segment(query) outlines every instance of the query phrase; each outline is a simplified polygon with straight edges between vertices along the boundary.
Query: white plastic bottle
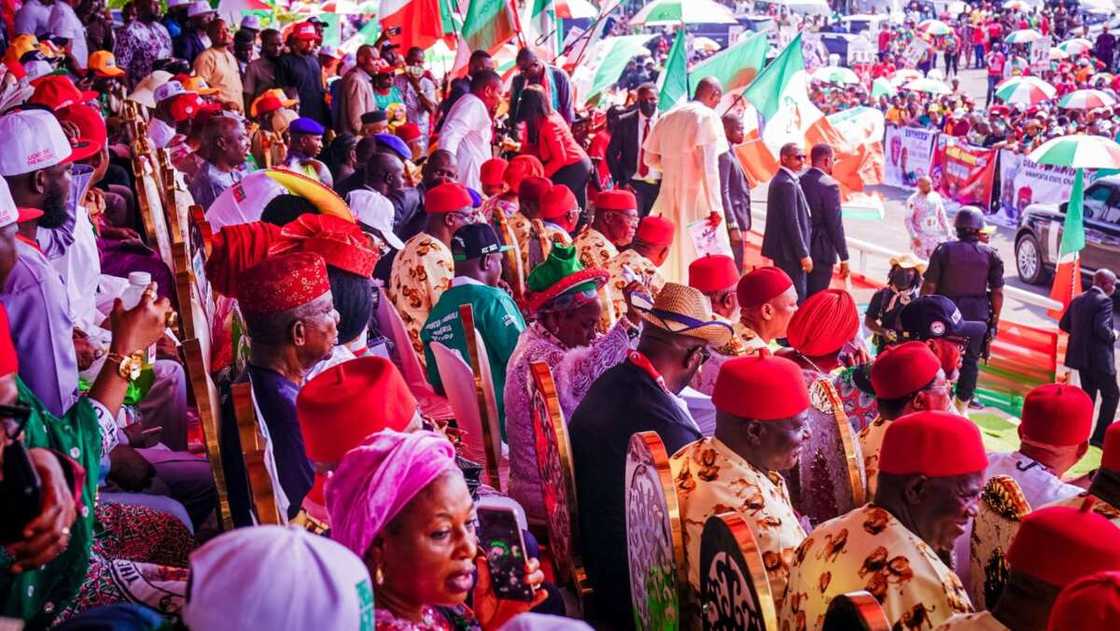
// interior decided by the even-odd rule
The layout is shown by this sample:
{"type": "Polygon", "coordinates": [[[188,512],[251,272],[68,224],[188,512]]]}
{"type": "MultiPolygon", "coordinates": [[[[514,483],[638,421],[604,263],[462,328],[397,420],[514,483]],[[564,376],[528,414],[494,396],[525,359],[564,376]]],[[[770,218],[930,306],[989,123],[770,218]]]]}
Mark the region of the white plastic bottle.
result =
{"type": "MultiPolygon", "coordinates": [[[[144,292],[152,282],[150,273],[142,271],[129,272],[128,280],[129,284],[122,293],[121,298],[125,310],[130,310],[134,308],[139,304],[144,292]]],[[[153,344],[146,351],[145,365],[150,366],[154,364],[156,353],[155,345],[153,344]]]]}

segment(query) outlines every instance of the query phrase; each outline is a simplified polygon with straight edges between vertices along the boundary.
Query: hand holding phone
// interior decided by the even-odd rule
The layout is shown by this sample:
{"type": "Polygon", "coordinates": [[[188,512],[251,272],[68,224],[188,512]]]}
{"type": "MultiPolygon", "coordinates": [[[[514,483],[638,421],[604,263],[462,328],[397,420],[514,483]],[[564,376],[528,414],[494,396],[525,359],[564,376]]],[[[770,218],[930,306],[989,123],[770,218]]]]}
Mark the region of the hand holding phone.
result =
{"type": "Polygon", "coordinates": [[[527,561],[523,536],[512,508],[506,507],[483,507],[478,508],[480,546],[485,554],[490,573],[493,592],[498,598],[528,602],[534,599],[534,590],[527,580],[527,561]]]}

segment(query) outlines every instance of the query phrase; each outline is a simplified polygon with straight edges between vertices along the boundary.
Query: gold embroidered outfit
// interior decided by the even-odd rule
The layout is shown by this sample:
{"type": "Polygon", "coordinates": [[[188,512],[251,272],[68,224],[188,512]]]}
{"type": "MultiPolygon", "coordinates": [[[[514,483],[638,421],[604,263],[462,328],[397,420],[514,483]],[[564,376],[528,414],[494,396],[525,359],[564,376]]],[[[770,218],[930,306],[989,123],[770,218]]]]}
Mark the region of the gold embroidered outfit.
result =
{"type": "Polygon", "coordinates": [[[444,291],[448,289],[455,272],[451,251],[445,244],[427,233],[419,233],[408,240],[393,262],[387,294],[403,320],[421,365],[426,365],[420,337],[420,332],[432,308],[444,291]]]}

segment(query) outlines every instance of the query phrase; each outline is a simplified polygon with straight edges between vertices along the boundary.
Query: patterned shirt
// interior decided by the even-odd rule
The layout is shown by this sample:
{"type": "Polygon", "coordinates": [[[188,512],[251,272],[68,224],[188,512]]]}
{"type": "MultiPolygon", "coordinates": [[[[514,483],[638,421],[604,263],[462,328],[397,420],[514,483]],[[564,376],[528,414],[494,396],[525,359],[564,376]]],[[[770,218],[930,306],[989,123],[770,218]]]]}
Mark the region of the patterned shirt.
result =
{"type": "Polygon", "coordinates": [[[871,503],[818,526],[795,551],[785,598],[779,613],[780,627],[791,631],[820,630],[829,604],[835,596],[858,590],[866,590],[878,599],[892,628],[921,629],[940,624],[956,613],[972,613],[972,605],[958,577],[923,540],[904,526],[888,511],[871,503]]]}
{"type": "Polygon", "coordinates": [[[624,251],[612,260],[606,269],[610,275],[609,286],[615,317],[626,313],[628,308],[626,302],[624,291],[630,282],[623,272],[624,268],[637,278],[649,293],[651,299],[655,298],[665,284],[665,280],[660,274],[656,265],[634,250],[630,249],[624,251]]]}
{"type": "MultiPolygon", "coordinates": [[[[1120,527],[1120,507],[1115,506],[1096,496],[1092,496],[1095,501],[1091,507],[1092,511],[1104,517],[1120,527]]],[[[1074,508],[1080,508],[1083,504],[1092,494],[1086,491],[1074,496],[1065,497],[1044,506],[1047,507],[1060,506],[1074,508]]],[[[1042,507],[1031,507],[1037,510],[1042,507]]]]}
{"type": "Polygon", "coordinates": [[[745,518],[758,542],[768,574],[772,592],[779,606],[784,593],[795,548],[805,539],[806,535],[792,507],[786,483],[778,472],[760,470],[714,437],[707,437],[688,445],[671,457],[670,464],[679,499],[690,588],[698,593],[700,586],[700,546],[704,523],[713,515],[733,509],[745,518]]]}
{"type": "Polygon", "coordinates": [[[606,269],[610,261],[620,254],[614,244],[601,233],[593,228],[588,227],[577,236],[574,241],[578,257],[584,268],[593,268],[606,269]]]}
{"type": "Polygon", "coordinates": [[[422,76],[417,82],[419,86],[419,94],[407,75],[401,74],[395,78],[394,85],[404,103],[407,120],[418,125],[421,133],[420,139],[421,151],[426,153],[430,134],[430,113],[423,108],[420,93],[426,97],[430,103],[438,103],[436,84],[429,76],[422,76]]]}
{"type": "Polygon", "coordinates": [[[954,615],[944,623],[936,627],[933,631],[1011,631],[1000,622],[987,610],[979,613],[959,614],[954,615]]]}
{"type": "Polygon", "coordinates": [[[884,419],[879,415],[872,422],[859,432],[858,437],[859,446],[863,456],[864,467],[867,479],[867,497],[873,498],[877,488],[877,481],[879,457],[884,437],[891,420],[884,419]]]}
{"type": "Polygon", "coordinates": [[[547,260],[553,244],[572,246],[572,238],[562,227],[542,221],[544,239],[540,239],[540,231],[531,224],[529,233],[527,250],[528,264],[524,269],[529,270],[547,260]]]}
{"type": "Polygon", "coordinates": [[[156,61],[160,59],[169,59],[172,55],[172,40],[165,26],[157,22],[146,23],[140,20],[134,20],[119,31],[114,52],[118,66],[127,70],[129,82],[134,85],[150,74],[156,61]]]}
{"type": "Polygon", "coordinates": [[[517,241],[522,262],[522,268],[527,276],[530,270],[529,265],[529,259],[528,246],[530,235],[532,231],[532,226],[531,221],[519,211],[508,217],[508,224],[517,241]]]}
{"type": "Polygon", "coordinates": [[[388,289],[388,296],[400,314],[421,364],[426,365],[420,334],[432,308],[444,291],[448,289],[454,276],[454,266],[451,251],[447,245],[427,233],[420,233],[409,239],[393,261],[388,289]]]}

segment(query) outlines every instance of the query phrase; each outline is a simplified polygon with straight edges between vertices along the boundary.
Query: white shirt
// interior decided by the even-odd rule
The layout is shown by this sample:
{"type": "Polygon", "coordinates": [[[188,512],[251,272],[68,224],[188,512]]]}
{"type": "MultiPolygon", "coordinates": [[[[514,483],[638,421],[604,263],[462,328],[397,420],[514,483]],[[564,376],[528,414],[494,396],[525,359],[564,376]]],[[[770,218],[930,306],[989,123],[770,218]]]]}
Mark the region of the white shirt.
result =
{"type": "Polygon", "coordinates": [[[99,322],[97,307],[97,294],[95,290],[98,287],[101,269],[96,237],[86,209],[78,205],[75,212],[74,240],[61,256],[50,261],[51,265],[60,274],[68,296],[70,316],[76,326],[88,332],[99,322]]]}
{"type": "Polygon", "coordinates": [[[15,28],[16,34],[30,33],[37,36],[49,32],[48,25],[52,8],[44,5],[37,0],[26,0],[15,16],[15,28]]]}
{"type": "Polygon", "coordinates": [[[55,0],[50,13],[47,28],[53,36],[70,40],[70,50],[80,68],[85,69],[88,61],[88,51],[85,27],[78,18],[73,8],[62,0],[55,0]]]}
{"type": "Polygon", "coordinates": [[[481,191],[480,170],[482,163],[492,157],[491,144],[493,134],[492,129],[492,121],[486,106],[477,96],[469,93],[460,98],[451,108],[448,113],[439,136],[438,148],[446,150],[455,155],[457,159],[460,183],[477,191],[481,191]]]}

